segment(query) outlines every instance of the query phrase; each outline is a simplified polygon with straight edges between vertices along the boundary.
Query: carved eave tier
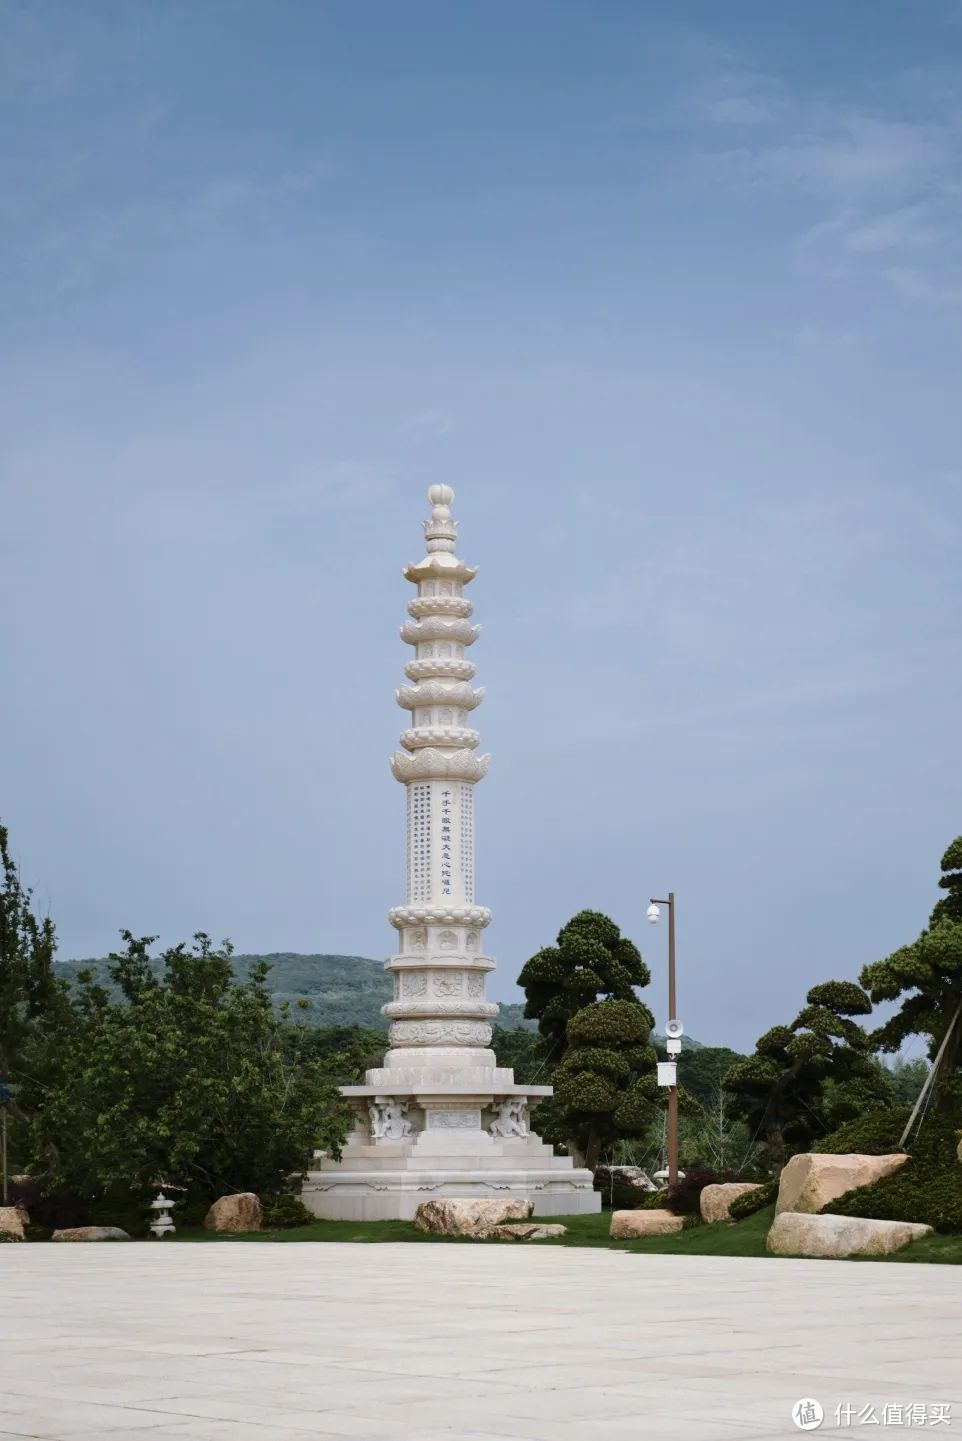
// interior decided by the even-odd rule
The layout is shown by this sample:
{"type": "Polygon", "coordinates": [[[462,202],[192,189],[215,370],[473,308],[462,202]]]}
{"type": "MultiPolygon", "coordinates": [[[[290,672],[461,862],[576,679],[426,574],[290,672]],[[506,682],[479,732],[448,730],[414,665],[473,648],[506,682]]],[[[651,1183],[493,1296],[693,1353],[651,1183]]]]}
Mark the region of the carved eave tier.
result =
{"type": "Polygon", "coordinates": [[[409,564],[403,571],[405,578],[415,583],[437,579],[448,580],[466,584],[473,580],[478,572],[478,568],[469,566],[450,552],[438,551],[429,554],[420,562],[409,564]]]}
{"type": "Polygon", "coordinates": [[[397,929],[427,925],[458,925],[483,928],[490,924],[491,914],[490,908],[479,906],[405,905],[392,908],[389,912],[389,922],[397,929]]]}
{"type": "Polygon", "coordinates": [[[463,681],[470,681],[476,673],[475,665],[467,660],[457,658],[420,658],[410,662],[404,666],[405,675],[412,681],[417,682],[423,679],[442,678],[463,681]]]}
{"type": "Polygon", "coordinates": [[[414,752],[427,747],[445,747],[475,749],[481,741],[479,731],[463,727],[451,726],[420,726],[404,731],[400,737],[400,743],[408,752],[414,752]]]}
{"type": "Polygon", "coordinates": [[[405,784],[417,780],[458,780],[471,783],[478,781],[486,776],[491,756],[487,754],[477,757],[468,749],[445,752],[430,746],[409,756],[396,751],[390,762],[393,775],[399,781],[405,784]]]}
{"type": "Polygon", "coordinates": [[[434,615],[447,616],[463,619],[469,618],[473,612],[473,603],[463,597],[449,596],[426,596],[413,599],[407,605],[408,613],[416,619],[434,615]]]}
{"type": "Polygon", "coordinates": [[[400,628],[401,639],[414,646],[433,641],[450,642],[467,646],[472,645],[480,635],[481,627],[472,625],[468,620],[433,615],[419,621],[406,621],[400,628]]]}
{"type": "Polygon", "coordinates": [[[436,951],[427,951],[403,952],[389,957],[384,963],[384,969],[390,973],[413,970],[441,971],[446,970],[466,970],[486,973],[496,968],[496,963],[493,958],[473,951],[469,953],[465,948],[460,951],[440,953],[436,951]]]}
{"type": "Polygon", "coordinates": [[[455,999],[447,1002],[434,999],[423,1001],[401,999],[387,1003],[381,1007],[381,1013],[388,1019],[434,1017],[442,1020],[451,1017],[470,1019],[492,1019],[498,1014],[499,1008],[498,1003],[461,999],[455,999]]]}
{"type": "Polygon", "coordinates": [[[420,707],[433,704],[447,705],[465,710],[472,710],[481,704],[485,694],[484,687],[474,688],[463,682],[449,682],[441,677],[422,681],[414,686],[402,686],[395,692],[397,703],[401,708],[412,711],[420,707]]]}

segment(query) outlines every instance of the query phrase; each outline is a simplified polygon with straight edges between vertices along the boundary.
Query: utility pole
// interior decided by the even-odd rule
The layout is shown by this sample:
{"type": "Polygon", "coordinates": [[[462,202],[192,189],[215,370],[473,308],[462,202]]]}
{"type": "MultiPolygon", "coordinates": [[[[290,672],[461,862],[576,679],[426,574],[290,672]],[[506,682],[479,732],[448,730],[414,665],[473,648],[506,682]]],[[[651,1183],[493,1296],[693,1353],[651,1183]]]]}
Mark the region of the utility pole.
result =
{"type": "MultiPolygon", "coordinates": [[[[651,899],[647,914],[648,921],[655,924],[660,918],[659,906],[668,906],[668,1021],[666,1027],[669,1056],[680,1053],[682,1028],[677,1016],[676,972],[675,905],[674,891],[669,891],[667,900],[651,899]]],[[[667,1120],[668,1142],[668,1187],[676,1186],[678,1179],[678,1100],[677,1075],[668,1089],[667,1120]]]]}

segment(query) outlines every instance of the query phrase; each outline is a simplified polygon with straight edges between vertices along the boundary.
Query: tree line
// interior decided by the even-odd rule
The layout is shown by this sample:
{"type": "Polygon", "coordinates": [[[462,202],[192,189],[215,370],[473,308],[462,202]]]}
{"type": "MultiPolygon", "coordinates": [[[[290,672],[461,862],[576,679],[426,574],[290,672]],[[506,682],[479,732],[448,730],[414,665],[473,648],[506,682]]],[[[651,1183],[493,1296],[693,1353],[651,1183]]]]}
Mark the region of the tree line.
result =
{"type": "MultiPolygon", "coordinates": [[[[48,1197],[59,1197],[72,1217],[143,1200],[161,1182],[183,1187],[184,1215],[226,1191],[253,1190],[267,1197],[293,1194],[316,1148],[337,1156],[351,1120],[337,1089],[382,1061],[385,1033],[353,1025],[311,1026],[296,1002],[275,1010],[267,984],[268,965],[257,964],[241,979],[233,971],[231,946],[203,934],[152,955],[153,938],[122,931],[123,946],[109,957],[109,989],[88,972],[69,985],[56,972],[56,931],[50,919],[37,917],[0,825],[0,1080],[6,1087],[12,1169],[30,1173],[48,1197]]],[[[748,1057],[721,1046],[684,1050],[681,1060],[681,1163],[738,1174],[770,1175],[791,1155],[863,1116],[906,1117],[934,1061],[939,1065],[920,1115],[962,1116],[962,836],[942,856],[941,897],[918,938],[861,971],[860,982],[832,980],[811,987],[795,1019],[765,1031],[748,1057]],[[913,1037],[921,1038],[930,1059],[882,1064],[913,1037]],[[895,1008],[875,1029],[868,1022],[881,1002],[895,1008]]],[[[664,1134],[664,1094],[656,1085],[657,1046],[652,1013],[642,997],[651,975],[635,944],[606,915],[584,909],[562,927],[555,943],[529,958],[519,978],[536,1031],[494,1029],[498,1064],[513,1067],[520,1083],[550,1083],[555,1094],[536,1111],[540,1134],[587,1164],[656,1157],[664,1134]]]]}

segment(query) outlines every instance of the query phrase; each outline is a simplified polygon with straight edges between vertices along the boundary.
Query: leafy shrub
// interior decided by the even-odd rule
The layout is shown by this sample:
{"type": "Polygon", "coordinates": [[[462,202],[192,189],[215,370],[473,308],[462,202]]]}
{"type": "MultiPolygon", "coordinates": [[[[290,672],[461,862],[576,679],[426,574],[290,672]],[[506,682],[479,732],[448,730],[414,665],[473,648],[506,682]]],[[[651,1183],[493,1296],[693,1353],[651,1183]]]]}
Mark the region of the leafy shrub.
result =
{"type": "Polygon", "coordinates": [[[828,1135],[821,1138],[811,1146],[811,1150],[818,1153],[879,1155],[890,1154],[898,1150],[900,1138],[909,1114],[908,1109],[883,1108],[870,1111],[846,1123],[828,1135]]]}
{"type": "Polygon", "coordinates": [[[296,1195],[290,1194],[278,1194],[265,1197],[262,1202],[263,1224],[266,1229],[289,1229],[310,1224],[316,1219],[296,1195]]]}
{"type": "MultiPolygon", "coordinates": [[[[125,1195],[99,1199],[88,1204],[82,1224],[119,1227],[133,1238],[144,1238],[149,1236],[149,1226],[153,1217],[144,1199],[129,1192],[125,1195]]],[[[176,1224],[182,1222],[175,1209],[173,1213],[176,1224]]]]}
{"type": "Polygon", "coordinates": [[[777,1199],[779,1184],[776,1179],[760,1186],[756,1190],[744,1193],[736,1198],[730,1205],[729,1210],[730,1218],[734,1221],[744,1220],[770,1205],[774,1204],[777,1199]]]}
{"type": "Polygon", "coordinates": [[[923,1223],[933,1226],[936,1231],[948,1233],[962,1232],[962,1167],[957,1156],[960,1116],[935,1114],[926,1119],[917,1138],[912,1142],[910,1159],[895,1173],[871,1185],[849,1191],[824,1208],[827,1213],[923,1223]]]}
{"type": "Polygon", "coordinates": [[[27,1210],[31,1223],[49,1232],[54,1229],[86,1224],[88,1203],[79,1197],[61,1192],[47,1193],[42,1177],[18,1176],[11,1181],[9,1188],[10,1205],[22,1205],[27,1210]]]}
{"type": "Polygon", "coordinates": [[[205,1195],[194,1195],[179,1199],[172,1215],[177,1228],[194,1228],[203,1226],[207,1214],[210,1208],[211,1198],[205,1195]]]}
{"type": "Polygon", "coordinates": [[[611,1210],[628,1209],[635,1209],[645,1206],[650,1193],[645,1188],[634,1185],[625,1178],[615,1172],[602,1175],[596,1173],[594,1188],[601,1194],[603,1207],[611,1210]]]}
{"type": "Polygon", "coordinates": [[[645,1209],[667,1209],[667,1197],[668,1193],[666,1189],[660,1189],[646,1194],[640,1206],[645,1209]]]}
{"type": "Polygon", "coordinates": [[[694,1168],[674,1186],[669,1188],[663,1203],[665,1207],[676,1215],[700,1216],[700,1200],[701,1192],[707,1185],[728,1182],[736,1179],[732,1172],[715,1170],[710,1168],[694,1168]]]}

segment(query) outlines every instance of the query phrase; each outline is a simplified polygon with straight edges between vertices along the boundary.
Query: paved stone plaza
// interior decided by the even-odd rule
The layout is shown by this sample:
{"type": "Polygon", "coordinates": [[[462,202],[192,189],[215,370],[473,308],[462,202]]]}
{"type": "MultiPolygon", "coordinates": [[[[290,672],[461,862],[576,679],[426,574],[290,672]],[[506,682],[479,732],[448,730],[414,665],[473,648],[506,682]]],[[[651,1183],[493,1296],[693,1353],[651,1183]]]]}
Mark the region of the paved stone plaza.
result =
{"type": "Polygon", "coordinates": [[[789,1411],[799,1397],[815,1397],[826,1409],[822,1433],[835,1430],[835,1404],[954,1403],[953,1426],[936,1430],[950,1437],[962,1424],[962,1367],[959,1363],[960,1273],[955,1267],[654,1256],[581,1249],[423,1244],[133,1243],[108,1246],[7,1245],[0,1254],[0,1437],[41,1437],[72,1441],[144,1437],[148,1441],[295,1441],[360,1438],[366,1441],[507,1441],[628,1441],[673,1435],[692,1439],[797,1436],[789,1411]]]}

